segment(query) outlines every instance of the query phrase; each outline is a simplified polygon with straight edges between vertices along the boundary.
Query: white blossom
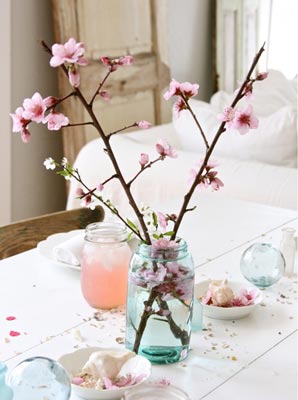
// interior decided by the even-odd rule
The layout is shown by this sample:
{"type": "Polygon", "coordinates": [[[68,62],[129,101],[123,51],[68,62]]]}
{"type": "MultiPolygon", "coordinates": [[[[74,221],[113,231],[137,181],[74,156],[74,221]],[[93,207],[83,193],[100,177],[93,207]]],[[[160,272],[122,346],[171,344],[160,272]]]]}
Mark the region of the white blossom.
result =
{"type": "Polygon", "coordinates": [[[46,159],[45,159],[44,163],[43,163],[46,168],[46,169],[50,170],[48,169],[54,170],[56,168],[56,164],[54,160],[50,157],[46,159]]]}

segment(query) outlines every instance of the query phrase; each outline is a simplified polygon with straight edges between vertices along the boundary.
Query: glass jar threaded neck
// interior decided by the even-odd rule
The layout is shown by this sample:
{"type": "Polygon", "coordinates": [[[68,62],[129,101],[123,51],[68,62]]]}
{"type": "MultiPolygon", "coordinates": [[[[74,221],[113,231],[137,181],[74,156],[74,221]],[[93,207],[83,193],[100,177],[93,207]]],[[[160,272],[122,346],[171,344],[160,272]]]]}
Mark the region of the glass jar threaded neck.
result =
{"type": "Polygon", "coordinates": [[[85,240],[89,242],[104,244],[120,243],[128,241],[127,240],[128,235],[126,227],[122,224],[117,222],[98,222],[90,224],[86,227],[85,234],[85,240]]]}

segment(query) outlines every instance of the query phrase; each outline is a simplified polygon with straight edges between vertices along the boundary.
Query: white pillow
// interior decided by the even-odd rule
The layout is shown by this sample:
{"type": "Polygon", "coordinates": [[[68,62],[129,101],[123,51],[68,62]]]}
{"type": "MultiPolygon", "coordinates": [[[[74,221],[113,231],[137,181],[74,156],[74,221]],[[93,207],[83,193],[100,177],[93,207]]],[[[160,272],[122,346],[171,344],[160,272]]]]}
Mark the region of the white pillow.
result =
{"type": "MultiPolygon", "coordinates": [[[[213,152],[214,157],[219,156],[229,157],[240,160],[252,160],[264,163],[289,167],[297,167],[297,113],[296,106],[293,102],[292,89],[292,85],[287,103],[285,100],[285,91],[281,93],[277,90],[280,96],[275,96],[275,100],[269,105],[266,103],[264,94],[260,94],[251,100],[252,105],[256,104],[260,110],[262,100],[267,112],[262,113],[261,115],[256,113],[259,120],[259,128],[251,130],[245,135],[241,135],[236,131],[231,130],[222,134],[213,152]],[[276,110],[266,115],[268,110],[276,110]]],[[[220,124],[217,118],[218,113],[222,111],[224,107],[230,104],[230,100],[233,96],[220,92],[213,96],[213,104],[206,103],[193,99],[190,100],[190,104],[198,119],[210,144],[220,124]],[[223,99],[227,102],[223,104],[223,99]],[[220,110],[218,105],[222,105],[220,110]]],[[[184,150],[203,152],[205,148],[203,140],[189,112],[185,110],[180,113],[178,118],[173,117],[173,123],[176,131],[180,139],[181,145],[184,150]]],[[[243,103],[240,107],[244,107],[243,103]]]]}
{"type": "MultiPolygon", "coordinates": [[[[296,108],[297,100],[297,77],[289,81],[280,71],[270,70],[267,79],[255,82],[253,94],[251,101],[255,112],[257,116],[267,116],[277,111],[284,106],[289,105],[296,108]]],[[[210,105],[219,112],[222,112],[223,108],[231,104],[235,96],[236,95],[220,91],[211,96],[210,105]]],[[[245,105],[245,98],[238,103],[241,108],[245,105]]]]}

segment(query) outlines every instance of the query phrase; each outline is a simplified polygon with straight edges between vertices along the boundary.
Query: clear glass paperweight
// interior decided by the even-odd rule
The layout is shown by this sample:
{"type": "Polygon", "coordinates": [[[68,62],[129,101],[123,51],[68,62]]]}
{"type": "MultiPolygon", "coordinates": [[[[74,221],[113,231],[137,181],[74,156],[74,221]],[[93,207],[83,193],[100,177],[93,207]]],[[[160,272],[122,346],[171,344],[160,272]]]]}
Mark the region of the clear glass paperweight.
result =
{"type": "Polygon", "coordinates": [[[9,384],[13,391],[14,396],[13,397],[14,400],[39,400],[43,399],[52,400],[67,400],[70,398],[71,388],[70,380],[66,371],[59,363],[51,359],[43,357],[33,357],[23,361],[14,368],[9,376],[9,384]]]}
{"type": "Polygon", "coordinates": [[[243,254],[240,261],[240,268],[242,273],[245,278],[256,286],[264,288],[272,285],[278,281],[283,276],[285,268],[285,261],[281,251],[267,243],[255,243],[246,250],[243,254]]]}

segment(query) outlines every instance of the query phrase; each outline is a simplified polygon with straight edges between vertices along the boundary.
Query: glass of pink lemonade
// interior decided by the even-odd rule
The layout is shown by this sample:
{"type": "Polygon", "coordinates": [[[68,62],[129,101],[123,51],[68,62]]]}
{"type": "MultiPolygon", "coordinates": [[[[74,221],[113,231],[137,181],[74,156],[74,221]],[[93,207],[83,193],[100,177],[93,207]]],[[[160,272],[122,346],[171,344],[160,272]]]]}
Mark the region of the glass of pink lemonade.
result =
{"type": "Polygon", "coordinates": [[[101,222],[88,225],[86,229],[85,240],[81,261],[81,287],[83,296],[90,306],[97,308],[108,309],[125,304],[127,292],[127,281],[128,269],[131,256],[131,251],[127,241],[127,233],[126,229],[122,224],[111,222],[101,222]]]}

